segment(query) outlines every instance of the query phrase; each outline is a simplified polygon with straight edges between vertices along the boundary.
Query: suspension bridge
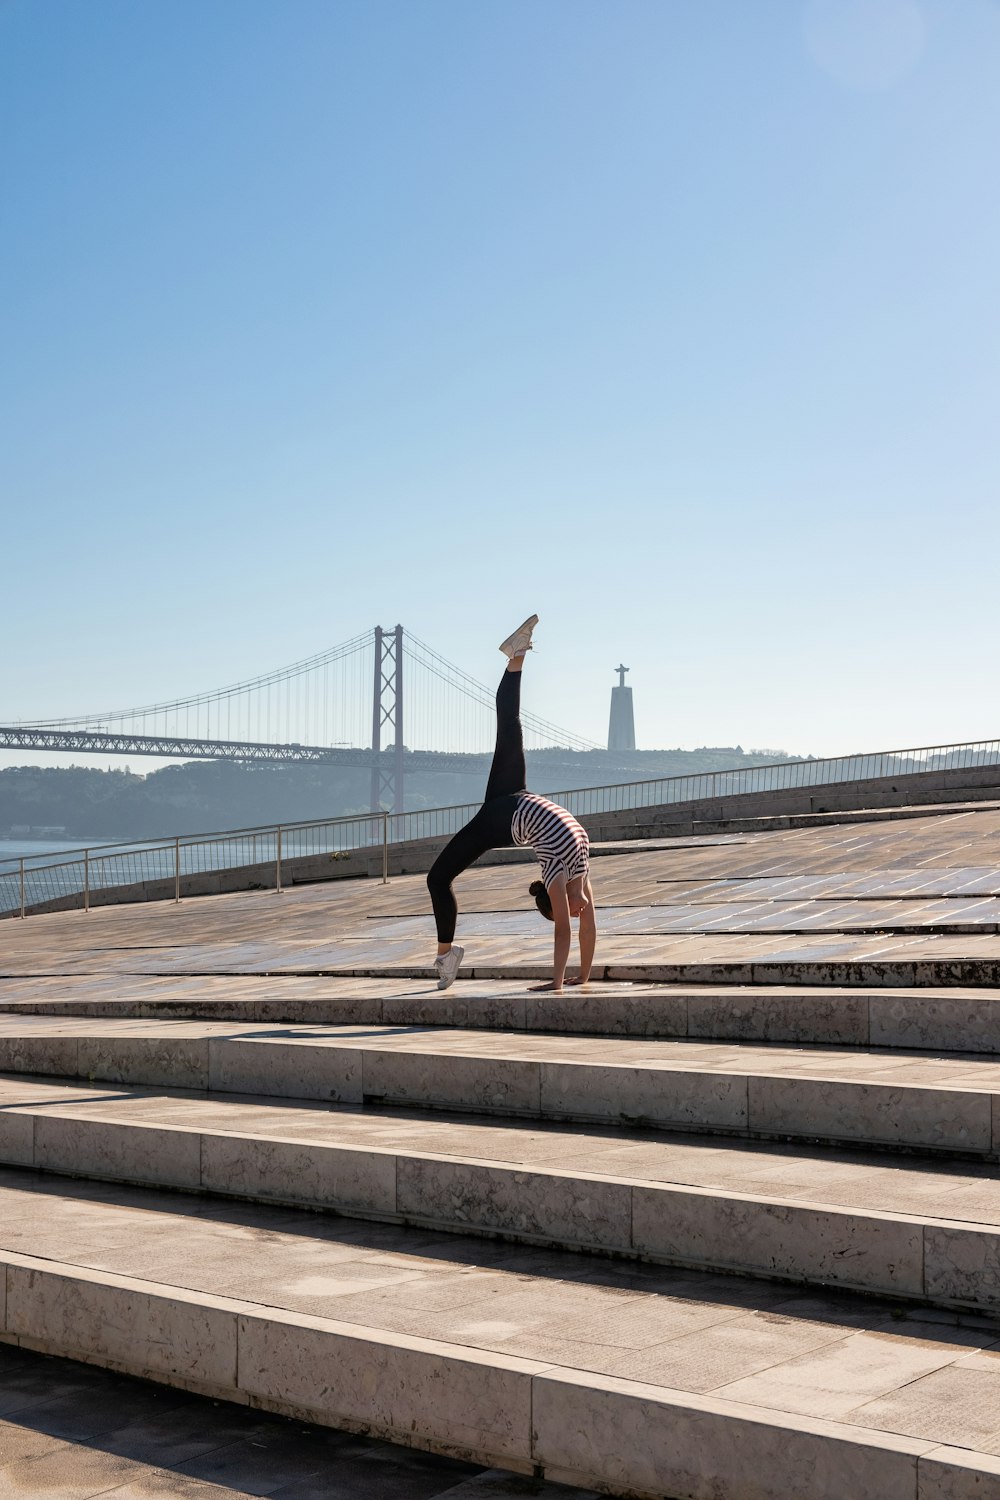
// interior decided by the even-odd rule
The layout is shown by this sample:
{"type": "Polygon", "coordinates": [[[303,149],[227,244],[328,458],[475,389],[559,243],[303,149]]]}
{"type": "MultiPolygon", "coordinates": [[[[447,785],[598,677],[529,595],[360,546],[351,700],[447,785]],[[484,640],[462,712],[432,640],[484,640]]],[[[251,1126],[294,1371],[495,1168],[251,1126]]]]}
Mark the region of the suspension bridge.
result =
{"type": "MultiPolygon", "coordinates": [[[[326,651],[266,674],[193,696],[85,716],[22,722],[0,727],[0,749],[276,763],[313,762],[371,768],[371,807],[403,812],[405,775],[408,770],[451,772],[476,769],[495,739],[494,692],[398,625],[392,629],[374,628],[326,651]]],[[[527,749],[558,748],[573,751],[598,749],[598,745],[528,712],[522,715],[527,749]]]]}

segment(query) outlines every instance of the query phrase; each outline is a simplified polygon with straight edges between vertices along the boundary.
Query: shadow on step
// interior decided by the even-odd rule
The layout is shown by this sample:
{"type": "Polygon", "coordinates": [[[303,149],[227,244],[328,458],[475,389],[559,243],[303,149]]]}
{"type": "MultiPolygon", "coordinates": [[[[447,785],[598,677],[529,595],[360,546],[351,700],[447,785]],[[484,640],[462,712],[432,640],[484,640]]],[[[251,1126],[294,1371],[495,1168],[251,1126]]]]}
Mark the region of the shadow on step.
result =
{"type": "Polygon", "coordinates": [[[28,1350],[0,1345],[0,1495],[95,1495],[119,1489],[154,1500],[246,1500],[263,1494],[281,1500],[474,1500],[533,1497],[537,1500],[588,1500],[592,1493],[568,1488],[281,1417],[28,1350]]]}

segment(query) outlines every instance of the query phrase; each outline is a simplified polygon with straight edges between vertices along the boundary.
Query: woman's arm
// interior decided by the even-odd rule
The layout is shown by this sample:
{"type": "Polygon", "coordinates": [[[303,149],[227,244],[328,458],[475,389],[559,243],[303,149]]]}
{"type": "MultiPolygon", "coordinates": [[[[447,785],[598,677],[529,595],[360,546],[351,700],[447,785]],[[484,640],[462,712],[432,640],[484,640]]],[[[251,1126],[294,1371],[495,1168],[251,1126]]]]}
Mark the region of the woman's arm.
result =
{"type": "Polygon", "coordinates": [[[580,959],[580,973],[565,982],[571,987],[586,984],[590,978],[596,944],[597,927],[594,894],[588,877],[580,879],[579,890],[574,893],[573,882],[570,883],[569,901],[571,912],[575,907],[580,919],[579,937],[580,959]]]}
{"type": "Polygon", "coordinates": [[[559,875],[548,889],[555,931],[554,936],[553,977],[551,987],[554,992],[562,991],[572,938],[570,913],[565,876],[559,875]]]}
{"type": "Polygon", "coordinates": [[[585,984],[589,980],[591,972],[596,945],[597,928],[594,895],[588,875],[584,885],[583,893],[587,903],[580,912],[579,923],[580,973],[576,983],[585,984]]]}

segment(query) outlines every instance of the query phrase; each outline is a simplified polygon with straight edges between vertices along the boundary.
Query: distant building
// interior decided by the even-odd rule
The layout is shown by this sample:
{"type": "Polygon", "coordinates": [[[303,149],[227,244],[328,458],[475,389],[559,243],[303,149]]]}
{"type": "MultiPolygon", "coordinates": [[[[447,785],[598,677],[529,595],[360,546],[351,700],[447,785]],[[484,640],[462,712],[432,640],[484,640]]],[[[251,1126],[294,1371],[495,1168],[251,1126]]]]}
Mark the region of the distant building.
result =
{"type": "Polygon", "coordinates": [[[612,689],[608,741],[608,750],[631,751],[636,750],[632,695],[632,688],[625,686],[625,675],[629,668],[621,665],[615,669],[619,674],[619,684],[612,689]]]}

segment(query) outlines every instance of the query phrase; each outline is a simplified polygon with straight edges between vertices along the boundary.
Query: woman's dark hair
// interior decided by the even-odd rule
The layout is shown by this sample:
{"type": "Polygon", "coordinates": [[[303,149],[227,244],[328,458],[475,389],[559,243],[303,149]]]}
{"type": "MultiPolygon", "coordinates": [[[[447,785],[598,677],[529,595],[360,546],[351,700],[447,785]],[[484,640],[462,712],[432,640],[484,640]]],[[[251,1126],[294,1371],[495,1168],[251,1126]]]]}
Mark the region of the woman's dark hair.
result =
{"type": "Polygon", "coordinates": [[[536,880],[529,886],[529,894],[534,897],[537,908],[541,914],[549,920],[553,920],[552,907],[547,888],[541,880],[536,880]]]}

